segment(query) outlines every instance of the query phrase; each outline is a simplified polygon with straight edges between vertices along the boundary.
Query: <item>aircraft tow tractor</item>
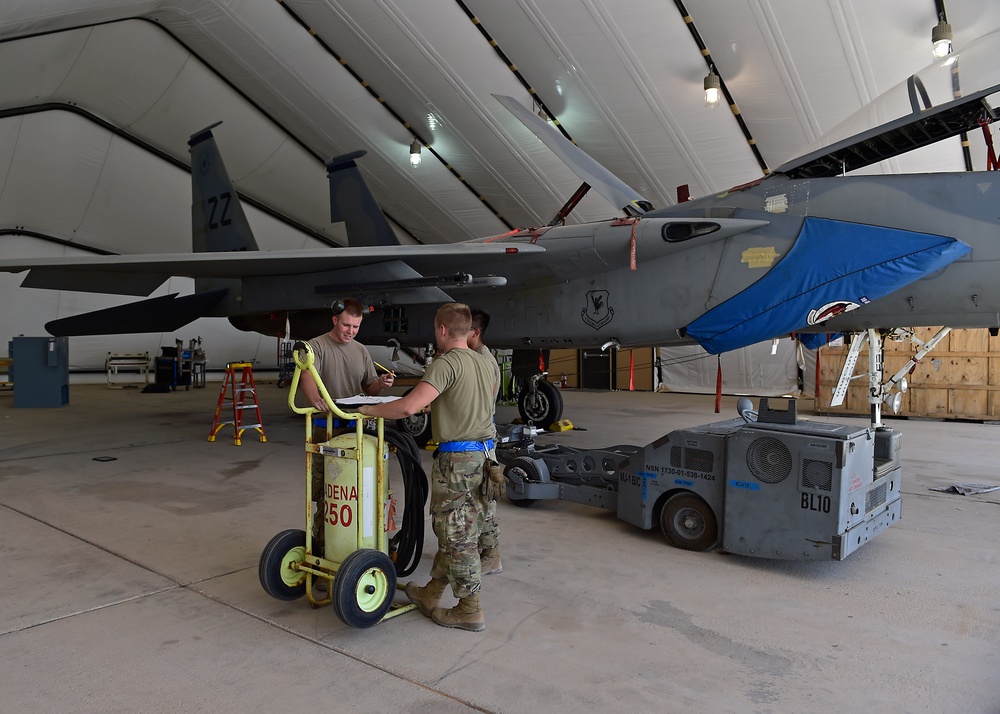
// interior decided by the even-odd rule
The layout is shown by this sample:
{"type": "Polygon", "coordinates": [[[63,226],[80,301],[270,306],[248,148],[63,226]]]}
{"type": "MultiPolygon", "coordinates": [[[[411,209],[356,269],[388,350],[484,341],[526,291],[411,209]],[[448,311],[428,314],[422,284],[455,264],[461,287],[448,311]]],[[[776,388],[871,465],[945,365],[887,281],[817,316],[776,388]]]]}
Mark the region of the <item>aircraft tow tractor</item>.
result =
{"type": "MultiPolygon", "coordinates": [[[[378,419],[374,436],[363,429],[364,422],[373,418],[341,410],[329,395],[314,366],[314,356],[307,343],[299,342],[294,347],[295,368],[288,399],[291,410],[306,416],[306,475],[305,528],[284,530],[273,537],[260,555],[258,574],[263,589],[278,600],[292,601],[305,595],[313,608],[331,604],[337,617],[350,627],[365,628],[418,607],[412,604],[394,604],[398,567],[389,553],[395,543],[386,533],[394,528],[387,482],[388,448],[383,419],[378,419]],[[323,546],[313,541],[312,532],[311,464],[316,457],[325,460],[325,509],[323,546]],[[325,401],[334,408],[332,414],[294,406],[301,373],[307,369],[313,377],[325,401]],[[313,441],[315,416],[355,421],[355,433],[344,433],[320,444],[313,441]],[[316,591],[317,579],[328,580],[325,598],[316,591]]],[[[415,552],[416,559],[400,576],[412,571],[419,561],[423,530],[423,508],[427,498],[426,477],[423,472],[406,483],[407,506],[401,533],[407,532],[407,512],[419,530],[419,543],[407,543],[395,552],[415,552]],[[416,500],[411,499],[412,482],[416,481],[416,500]]],[[[411,448],[419,465],[419,451],[410,438],[411,448]]]]}
{"type": "Polygon", "coordinates": [[[644,446],[622,445],[586,450],[559,445],[535,445],[535,429],[518,425],[501,441],[496,454],[505,467],[508,500],[522,508],[543,499],[560,499],[614,511],[620,519],[648,530],[658,524],[670,545],[687,550],[706,551],[717,548],[730,553],[781,560],[842,560],[900,519],[900,434],[883,426],[853,426],[797,419],[795,399],[788,400],[787,409],[770,408],[767,398],[761,398],[759,412],[754,412],[752,401],[743,397],[737,407],[741,418],[676,430],[644,446]]]}

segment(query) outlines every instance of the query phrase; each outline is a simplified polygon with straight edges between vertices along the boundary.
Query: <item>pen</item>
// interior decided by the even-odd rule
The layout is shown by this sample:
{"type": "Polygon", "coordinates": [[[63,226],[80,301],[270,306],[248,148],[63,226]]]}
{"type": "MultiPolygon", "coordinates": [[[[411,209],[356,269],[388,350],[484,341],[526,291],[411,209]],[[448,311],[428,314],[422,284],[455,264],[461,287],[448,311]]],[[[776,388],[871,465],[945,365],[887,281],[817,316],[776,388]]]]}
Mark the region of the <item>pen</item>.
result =
{"type": "Polygon", "coordinates": [[[373,361],[375,365],[394,377],[395,377],[395,374],[393,370],[389,369],[376,361],[373,361]]]}

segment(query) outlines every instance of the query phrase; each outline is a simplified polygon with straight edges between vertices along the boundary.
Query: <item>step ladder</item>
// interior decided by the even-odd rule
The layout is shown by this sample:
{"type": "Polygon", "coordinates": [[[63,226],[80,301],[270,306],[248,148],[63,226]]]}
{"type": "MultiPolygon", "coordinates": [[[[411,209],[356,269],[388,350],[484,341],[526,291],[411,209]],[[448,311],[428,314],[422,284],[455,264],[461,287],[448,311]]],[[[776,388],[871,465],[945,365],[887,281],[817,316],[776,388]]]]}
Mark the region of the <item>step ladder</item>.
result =
{"type": "Polygon", "coordinates": [[[226,373],[220,392],[211,432],[208,438],[208,442],[214,442],[217,434],[227,424],[233,424],[235,445],[240,446],[243,432],[247,429],[256,429],[260,435],[259,442],[266,442],[252,371],[252,362],[235,362],[226,364],[226,373]],[[220,421],[223,407],[226,403],[231,403],[233,412],[233,419],[220,421]],[[256,423],[246,423],[246,413],[250,409],[256,417],[256,423]],[[242,370],[238,384],[236,370],[242,370]],[[227,398],[227,390],[231,392],[227,398]]]}

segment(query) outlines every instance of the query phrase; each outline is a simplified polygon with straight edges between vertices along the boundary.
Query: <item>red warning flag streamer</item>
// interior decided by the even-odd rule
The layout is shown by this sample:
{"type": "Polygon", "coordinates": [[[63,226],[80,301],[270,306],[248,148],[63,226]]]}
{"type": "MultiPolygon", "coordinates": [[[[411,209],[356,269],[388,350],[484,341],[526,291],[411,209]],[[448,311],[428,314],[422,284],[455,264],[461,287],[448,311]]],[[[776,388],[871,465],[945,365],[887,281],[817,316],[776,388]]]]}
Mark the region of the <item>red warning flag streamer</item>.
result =
{"type": "Polygon", "coordinates": [[[717,371],[716,390],[715,409],[715,413],[720,413],[721,409],[722,393],[722,384],[723,382],[721,364],[721,356],[717,356],[717,371]]]}
{"type": "Polygon", "coordinates": [[[632,224],[630,243],[630,270],[635,271],[636,269],[636,233],[637,221],[632,224]]]}
{"type": "MultiPolygon", "coordinates": [[[[821,371],[821,357],[822,349],[820,348],[815,350],[816,359],[815,368],[815,398],[819,405],[821,381],[820,379],[821,371]]],[[[830,336],[828,332],[827,337],[827,342],[829,342],[830,336]]]]}
{"type": "Polygon", "coordinates": [[[980,119],[979,122],[984,134],[984,139],[988,149],[987,162],[987,170],[996,170],[1000,167],[994,148],[992,134],[987,121],[980,119]]]}
{"type": "Polygon", "coordinates": [[[399,529],[395,522],[396,508],[396,501],[395,497],[392,497],[389,503],[387,514],[386,532],[394,532],[399,529]]]}
{"type": "Polygon", "coordinates": [[[630,246],[630,270],[635,271],[637,263],[636,260],[636,233],[639,217],[616,218],[611,224],[613,226],[618,226],[631,225],[630,246]]]}
{"type": "Polygon", "coordinates": [[[538,361],[539,367],[539,372],[545,373],[546,369],[544,358],[544,353],[540,348],[539,353],[539,357],[538,361]]]}

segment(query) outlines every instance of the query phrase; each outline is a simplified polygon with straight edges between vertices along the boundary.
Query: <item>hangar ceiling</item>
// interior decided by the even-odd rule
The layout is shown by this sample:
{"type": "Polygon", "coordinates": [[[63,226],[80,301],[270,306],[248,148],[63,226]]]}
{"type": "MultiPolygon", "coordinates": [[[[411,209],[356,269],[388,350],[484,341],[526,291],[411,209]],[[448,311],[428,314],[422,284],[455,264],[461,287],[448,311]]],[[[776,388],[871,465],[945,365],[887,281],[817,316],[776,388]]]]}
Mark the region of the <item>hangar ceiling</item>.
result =
{"type": "MultiPolygon", "coordinates": [[[[580,182],[491,96],[508,94],[535,111],[542,110],[573,141],[659,207],[673,203],[682,184],[696,197],[753,180],[779,165],[867,102],[931,62],[930,34],[942,0],[676,0],[104,0],[6,0],[0,21],[0,239],[7,255],[51,255],[70,250],[122,253],[190,250],[190,196],[187,137],[221,120],[215,134],[237,189],[255,205],[248,214],[263,249],[347,244],[341,226],[330,224],[324,160],[362,148],[361,169],[403,241],[428,243],[457,241],[547,223],[580,182]],[[702,88],[708,58],[739,109],[705,107],[702,88]],[[409,145],[416,139],[423,145],[421,165],[409,167],[409,145]]],[[[1000,25],[1000,4],[987,0],[948,0],[946,9],[957,49],[1000,25]]],[[[964,169],[960,143],[956,139],[869,168],[884,173],[964,169]]],[[[617,213],[603,198],[588,195],[569,221],[597,220],[617,213]]],[[[983,137],[971,136],[974,167],[985,168],[983,137]]]]}

